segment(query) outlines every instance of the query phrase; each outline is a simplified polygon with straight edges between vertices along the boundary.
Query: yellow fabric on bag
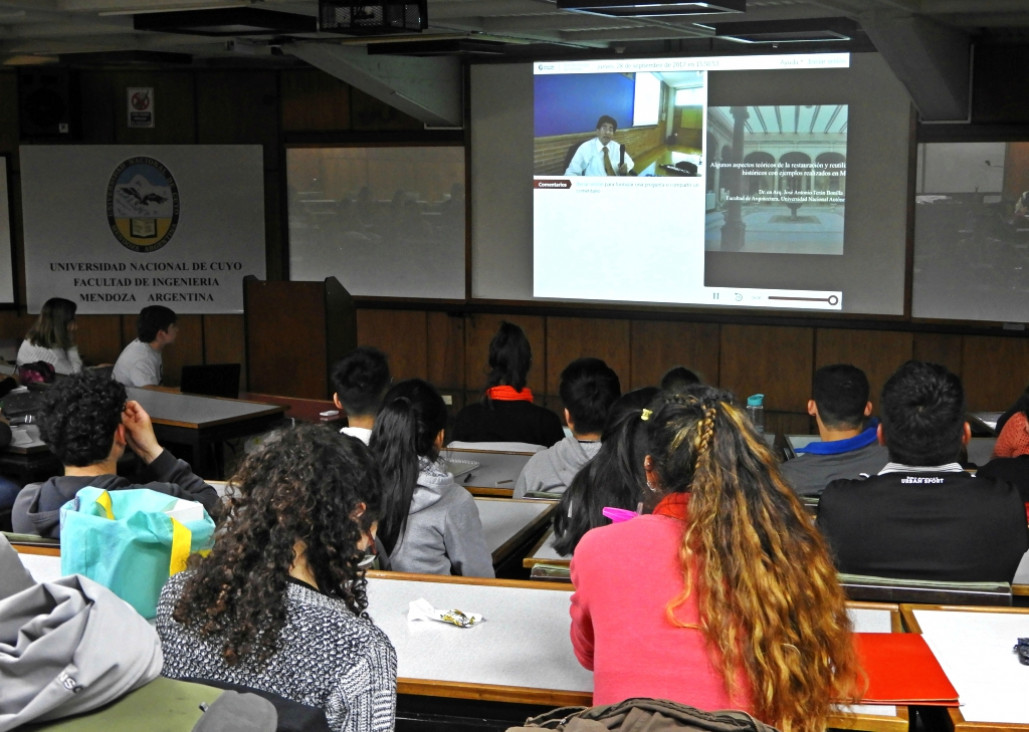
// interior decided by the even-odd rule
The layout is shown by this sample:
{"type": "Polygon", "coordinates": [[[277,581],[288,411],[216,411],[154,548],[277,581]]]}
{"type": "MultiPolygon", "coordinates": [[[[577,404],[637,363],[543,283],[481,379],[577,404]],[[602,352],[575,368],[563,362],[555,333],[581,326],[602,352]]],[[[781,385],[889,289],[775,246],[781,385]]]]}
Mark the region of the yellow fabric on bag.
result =
{"type": "Polygon", "coordinates": [[[171,518],[173,533],[170,562],[169,567],[169,576],[173,575],[185,569],[190,552],[191,540],[191,532],[185,525],[173,518],[171,518]]]}
{"type": "Polygon", "coordinates": [[[104,510],[107,518],[110,520],[115,520],[112,509],[112,504],[110,495],[106,490],[97,497],[96,501],[104,510]]]}

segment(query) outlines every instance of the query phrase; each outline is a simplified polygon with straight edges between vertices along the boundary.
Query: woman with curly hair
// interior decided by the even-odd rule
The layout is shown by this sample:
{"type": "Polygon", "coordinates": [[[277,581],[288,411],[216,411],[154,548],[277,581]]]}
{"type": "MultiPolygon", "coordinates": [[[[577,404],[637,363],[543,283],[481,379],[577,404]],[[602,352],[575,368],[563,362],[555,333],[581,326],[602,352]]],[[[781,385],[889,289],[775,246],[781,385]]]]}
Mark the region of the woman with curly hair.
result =
{"type": "Polygon", "coordinates": [[[63,298],[55,297],[47,300],[43,305],[36,321],[27,333],[16,356],[16,365],[21,366],[28,363],[43,361],[54,366],[55,373],[66,375],[78,373],[82,370],[82,362],[75,340],[77,325],[75,318],[77,307],[74,302],[63,298]]]}
{"type": "Polygon", "coordinates": [[[572,561],[572,642],[580,663],[594,670],[594,704],[610,704],[635,696],[667,698],[705,709],[741,708],[787,732],[823,731],[835,700],[852,698],[858,689],[860,672],[852,644],[844,597],[824,541],[775,466],[775,459],[728,394],[709,387],[694,387],[643,416],[649,445],[645,461],[647,515],[589,531],[579,543],[572,561]]]}
{"type": "Polygon", "coordinates": [[[396,654],[387,637],[367,616],[366,580],[359,564],[374,539],[381,498],[381,476],[364,443],[320,425],[301,425],[276,434],[246,460],[231,482],[235,489],[211,554],[205,558],[193,557],[190,569],[172,577],[163,589],[157,611],[157,625],[165,657],[164,676],[240,685],[270,692],[299,703],[323,709],[331,729],[349,732],[384,732],[393,728],[396,694],[396,654]]]}

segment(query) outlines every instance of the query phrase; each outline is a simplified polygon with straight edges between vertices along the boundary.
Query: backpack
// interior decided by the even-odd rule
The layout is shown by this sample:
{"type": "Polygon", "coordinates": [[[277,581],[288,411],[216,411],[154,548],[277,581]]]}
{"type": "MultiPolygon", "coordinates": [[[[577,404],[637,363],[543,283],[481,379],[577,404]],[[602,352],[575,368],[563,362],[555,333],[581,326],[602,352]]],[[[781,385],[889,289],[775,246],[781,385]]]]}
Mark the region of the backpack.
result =
{"type": "Polygon", "coordinates": [[[24,385],[38,383],[49,384],[54,382],[56,377],[55,369],[53,364],[43,361],[35,361],[37,362],[26,363],[17,367],[18,380],[24,385]]]}
{"type": "Polygon", "coordinates": [[[527,720],[524,726],[508,728],[507,732],[532,732],[539,729],[559,730],[563,732],[606,732],[610,730],[620,730],[624,732],[669,732],[682,730],[696,732],[778,732],[774,728],[755,719],[743,711],[704,711],[688,705],[662,699],[632,698],[616,704],[590,707],[567,707],[555,709],[527,720]]]}

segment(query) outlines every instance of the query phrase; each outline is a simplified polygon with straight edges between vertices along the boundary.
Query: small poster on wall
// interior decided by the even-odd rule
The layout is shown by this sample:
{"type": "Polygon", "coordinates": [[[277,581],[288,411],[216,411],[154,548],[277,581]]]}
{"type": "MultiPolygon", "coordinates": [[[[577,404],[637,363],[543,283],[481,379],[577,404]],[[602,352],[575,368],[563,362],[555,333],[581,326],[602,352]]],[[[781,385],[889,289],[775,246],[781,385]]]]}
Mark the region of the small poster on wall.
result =
{"type": "Polygon", "coordinates": [[[154,104],[154,89],[150,87],[128,87],[127,92],[127,127],[132,128],[151,128],[155,127],[154,104]]]}
{"type": "Polygon", "coordinates": [[[265,278],[263,155],[259,145],[142,146],[22,146],[21,154],[27,305],[34,314],[49,297],[60,296],[76,301],[79,314],[134,314],[147,305],[163,304],[182,314],[238,313],[243,311],[242,279],[248,275],[265,278]]]}

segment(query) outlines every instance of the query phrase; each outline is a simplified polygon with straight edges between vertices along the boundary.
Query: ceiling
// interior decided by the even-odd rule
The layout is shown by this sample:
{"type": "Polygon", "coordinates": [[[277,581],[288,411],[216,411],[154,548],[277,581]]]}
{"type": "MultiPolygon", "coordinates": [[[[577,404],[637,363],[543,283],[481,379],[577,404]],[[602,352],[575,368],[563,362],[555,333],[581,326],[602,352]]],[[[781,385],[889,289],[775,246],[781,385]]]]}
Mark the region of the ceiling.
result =
{"type": "Polygon", "coordinates": [[[639,54],[722,53],[768,50],[770,46],[750,46],[715,37],[713,26],[744,22],[795,24],[811,19],[842,18],[853,20],[856,31],[848,42],[780,45],[781,50],[868,50],[889,42],[873,31],[915,19],[921,37],[936,34],[992,43],[1029,43],[1029,3],[1025,0],[747,0],[745,13],[641,18],[619,18],[559,9],[552,0],[428,0],[428,26],[423,32],[370,37],[320,33],[314,29],[318,0],[32,0],[0,0],[0,62],[9,65],[49,62],[59,58],[72,63],[186,62],[193,64],[297,64],[289,50],[291,43],[370,47],[376,52],[411,52],[402,43],[431,41],[429,48],[414,49],[415,56],[433,52],[466,55],[496,54],[512,58],[639,54]],[[256,35],[209,36],[135,29],[134,14],[143,9],[178,13],[201,8],[241,7],[273,17],[269,31],[256,35]],[[277,27],[275,13],[292,14],[298,22],[277,27]],[[309,31],[287,27],[310,25],[309,31]],[[183,54],[179,56],[159,56],[154,53],[183,54]]]}

